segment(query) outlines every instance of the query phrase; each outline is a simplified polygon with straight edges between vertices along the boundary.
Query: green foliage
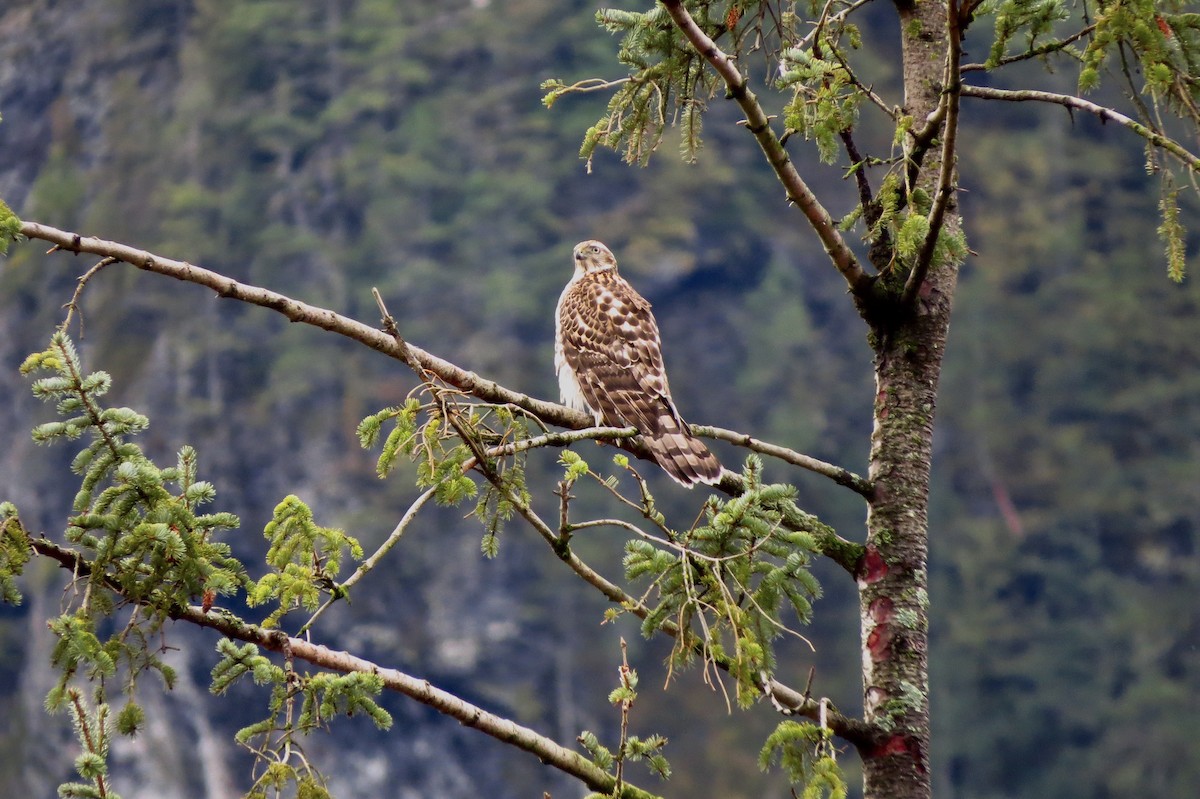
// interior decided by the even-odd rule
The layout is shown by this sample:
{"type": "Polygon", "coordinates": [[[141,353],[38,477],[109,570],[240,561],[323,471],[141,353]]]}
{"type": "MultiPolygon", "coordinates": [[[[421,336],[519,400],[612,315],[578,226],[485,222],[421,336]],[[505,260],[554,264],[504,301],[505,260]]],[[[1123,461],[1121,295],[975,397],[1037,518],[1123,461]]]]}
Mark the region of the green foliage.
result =
{"type": "Polygon", "coordinates": [[[666,736],[655,734],[644,738],[628,734],[629,713],[638,696],[637,692],[638,676],[635,669],[630,668],[625,657],[625,643],[622,639],[623,662],[619,669],[620,679],[619,684],[608,696],[609,703],[619,706],[621,711],[621,738],[615,753],[601,743],[594,733],[584,730],[577,739],[587,752],[596,766],[604,771],[613,773],[615,768],[616,781],[611,796],[620,796],[623,784],[623,768],[625,762],[644,762],[648,769],[662,779],[669,779],[671,772],[670,766],[662,752],[667,743],[666,736]]]}
{"type": "Polygon", "coordinates": [[[276,666],[251,643],[241,645],[224,638],[216,647],[221,659],[213,669],[210,690],[215,694],[223,694],[242,677],[250,675],[256,685],[271,686],[268,717],[238,730],[235,739],[251,750],[264,765],[263,773],[248,794],[266,796],[268,790],[281,791],[287,784],[295,784],[298,796],[329,796],[323,779],[303,755],[300,738],[327,726],[337,716],[366,715],[381,730],[391,728],[392,716],[374,701],[384,686],[379,675],[359,672],[303,674],[276,666]]]}
{"type": "Polygon", "coordinates": [[[131,700],[127,702],[118,714],[115,726],[119,734],[132,737],[142,730],[145,720],[145,713],[140,705],[131,700]]]}
{"type": "Polygon", "coordinates": [[[1162,221],[1156,230],[1164,243],[1168,269],[1168,276],[1177,283],[1182,282],[1186,268],[1186,231],[1180,220],[1180,211],[1178,201],[1178,190],[1169,179],[1164,179],[1159,205],[1162,221]]]}
{"type": "Polygon", "coordinates": [[[357,433],[361,446],[365,449],[373,448],[377,443],[386,422],[392,421],[392,429],[388,434],[377,462],[377,472],[380,478],[386,477],[394,467],[397,458],[401,453],[412,456],[416,447],[417,417],[421,409],[421,401],[410,397],[402,408],[389,407],[363,419],[358,426],[357,433]]]}
{"type": "MultiPolygon", "coordinates": [[[[922,250],[930,230],[928,215],[933,205],[929,193],[919,187],[905,187],[898,171],[893,170],[886,175],[875,198],[877,217],[866,236],[873,242],[891,243],[894,262],[889,275],[894,278],[904,277],[922,250]],[[897,263],[904,267],[898,270],[894,268],[897,263]]],[[[939,231],[933,248],[932,262],[934,266],[950,263],[961,264],[968,252],[965,234],[959,227],[951,229],[944,226],[939,231]]]]}
{"type": "MultiPolygon", "coordinates": [[[[1168,147],[1160,150],[1155,137],[1163,135],[1171,127],[1164,120],[1169,112],[1193,127],[1200,123],[1200,89],[1195,78],[1200,58],[1200,15],[1183,11],[1179,4],[1145,0],[1105,0],[1097,5],[1084,49],[1052,37],[1055,24],[1070,17],[1071,9],[1060,0],[990,0],[982,5],[975,15],[995,14],[996,36],[986,65],[991,69],[1001,64],[1013,39],[1023,37],[1024,52],[1043,55],[1064,50],[1079,64],[1078,89],[1083,94],[1100,88],[1104,75],[1115,76],[1133,100],[1140,123],[1134,129],[1146,139],[1147,170],[1162,174],[1159,235],[1164,239],[1169,277],[1178,282],[1184,273],[1185,229],[1180,220],[1174,175],[1164,160],[1181,155],[1168,147]]],[[[1181,158],[1182,169],[1193,174],[1197,171],[1191,162],[1181,158]]]]}
{"type": "Polygon", "coordinates": [[[410,397],[402,408],[387,408],[364,419],[358,426],[359,440],[366,449],[377,443],[385,422],[391,419],[392,427],[385,440],[377,465],[377,471],[381,478],[389,475],[401,453],[417,463],[417,485],[423,488],[436,486],[435,498],[439,505],[452,506],[477,495],[477,486],[464,472],[463,466],[471,457],[471,449],[456,439],[453,428],[446,425],[443,410],[435,403],[424,406],[416,399],[410,397]],[[423,412],[426,421],[419,422],[423,412]]]}
{"type": "Polygon", "coordinates": [[[810,722],[783,720],[767,739],[759,754],[759,765],[764,771],[778,762],[786,772],[792,784],[803,785],[802,799],[845,799],[848,790],[845,779],[832,753],[831,735],[830,731],[810,722]]]}
{"type": "Polygon", "coordinates": [[[864,98],[839,50],[842,46],[840,39],[844,33],[853,45],[857,46],[858,34],[855,27],[843,24],[834,32],[824,27],[816,45],[810,49],[798,47],[790,48],[781,53],[779,87],[791,89],[793,93],[783,112],[787,130],[799,133],[816,144],[820,158],[825,163],[833,163],[839,152],[838,134],[851,130],[857,120],[859,107],[864,98]]]}
{"type": "Polygon", "coordinates": [[[435,501],[444,506],[456,506],[469,499],[479,497],[472,512],[485,527],[480,549],[487,558],[495,557],[498,552],[500,531],[520,505],[527,505],[530,500],[525,478],[525,457],[519,443],[528,437],[526,426],[507,407],[478,404],[451,404],[448,391],[427,384],[423,388],[434,400],[425,405],[411,396],[401,408],[386,408],[364,419],[357,428],[360,443],[367,448],[377,445],[387,421],[393,422],[376,465],[381,478],[391,472],[400,454],[417,463],[417,486],[423,488],[433,488],[435,501]],[[473,468],[489,478],[481,494],[475,481],[468,474],[473,468]]]}
{"type": "MultiPolygon", "coordinates": [[[[685,43],[662,6],[643,12],[602,8],[596,20],[609,31],[623,35],[617,55],[618,61],[629,68],[629,77],[616,81],[588,80],[569,85],[558,79],[542,84],[548,108],[564,95],[614,88],[605,115],[586,131],[579,154],[590,162],[598,146],[622,152],[626,163],[645,165],[658,146],[668,123],[678,123],[681,133],[680,151],[685,161],[694,163],[701,145],[702,114],[708,109],[706,101],[724,84],[693,47],[685,43]]],[[[769,62],[767,69],[780,76],[776,86],[793,91],[783,113],[786,129],[815,142],[821,160],[830,164],[837,156],[839,134],[854,127],[865,94],[846,63],[845,50],[861,46],[861,32],[842,15],[829,16],[813,6],[814,20],[805,19],[792,9],[782,13],[764,3],[716,3],[698,0],[683,4],[701,30],[715,40],[732,37],[721,44],[735,60],[761,50],[769,62]],[[818,28],[812,37],[805,37],[814,22],[818,28]]]]}
{"type": "Polygon", "coordinates": [[[59,786],[58,795],[64,799],[120,799],[119,795],[110,789],[107,782],[108,772],[107,762],[113,728],[109,705],[105,702],[103,689],[98,686],[94,698],[94,706],[90,707],[80,691],[76,688],[67,689],[63,704],[68,710],[82,751],[75,761],[75,769],[85,783],[66,783],[59,786]]]}
{"type": "MultiPolygon", "coordinates": [[[[1189,77],[1194,70],[1195,59],[1200,52],[1200,15],[1179,12],[1169,6],[1161,6],[1153,0],[1108,0],[1098,4],[1099,11],[1094,21],[1095,29],[1081,57],[1082,69],[1098,76],[1106,60],[1116,51],[1122,59],[1132,55],[1140,64],[1146,87],[1154,100],[1165,99],[1176,111],[1183,110],[1195,119],[1193,100],[1198,96],[1189,77]]],[[[1128,75],[1130,67],[1123,62],[1121,69],[1128,75]]]]}
{"type": "Polygon", "coordinates": [[[0,600],[11,605],[19,604],[23,600],[15,580],[22,572],[32,555],[28,534],[21,523],[15,506],[9,502],[0,502],[0,600]]]}
{"type": "Polygon", "coordinates": [[[6,254],[10,243],[17,240],[20,235],[20,229],[21,221],[11,210],[7,204],[0,200],[0,255],[6,254]]]}
{"type": "MultiPolygon", "coordinates": [[[[21,367],[23,373],[51,372],[33,383],[33,393],[40,399],[54,402],[62,421],[41,424],[32,433],[38,443],[91,438],[72,461],[71,470],[82,477],[65,537],[79,549],[64,551],[63,557],[76,558],[75,574],[87,589],[72,591],[72,608],[49,623],[57,639],[50,659],[61,675],[47,698],[47,707],[58,709],[77,695],[68,682],[78,673],[92,680],[114,677],[124,663],[127,693],[132,695],[140,672],[155,670],[170,687],[175,672],[160,659],[161,645],[149,642],[174,610],[198,597],[230,594],[247,581],[241,564],[231,556],[229,545],[212,539],[217,530],[237,527],[238,519],[229,513],[200,514],[196,509],[216,497],[212,485],[197,479],[197,456],[190,446],[181,447],[175,466],[160,469],[129,438],[147,428],[147,418],[127,408],[105,408],[100,401],[112,382],[105,372],[85,373],[71,341],[61,332],[54,334],[47,350],[29,356],[21,367]],[[116,597],[137,605],[124,629],[105,623],[117,611],[116,597]]],[[[5,505],[2,574],[12,578],[20,563],[18,534],[23,536],[13,507],[5,505]]],[[[119,727],[130,732],[137,728],[136,710],[128,710],[119,727]]]]}
{"type": "Polygon", "coordinates": [[[586,461],[574,451],[568,449],[561,451],[559,459],[559,463],[566,467],[564,474],[563,479],[568,485],[572,485],[579,479],[589,473],[590,469],[586,461]]]}
{"type": "Polygon", "coordinates": [[[385,730],[390,728],[392,723],[391,715],[374,701],[383,688],[383,679],[376,674],[353,672],[348,674],[323,673],[304,678],[301,684],[303,699],[300,716],[297,723],[301,728],[314,727],[325,724],[339,714],[349,717],[361,713],[369,717],[378,729],[385,730]]]}
{"type": "Polygon", "coordinates": [[[975,13],[976,17],[995,15],[995,35],[987,63],[989,67],[997,66],[1005,55],[1013,39],[1021,35],[1025,50],[1032,50],[1036,46],[1054,46],[1054,42],[1039,43],[1038,39],[1052,34],[1055,23],[1067,19],[1070,13],[1061,0],[984,0],[975,13]]]}
{"type": "Polygon", "coordinates": [[[611,770],[616,760],[611,751],[600,743],[596,735],[589,731],[585,730],[577,737],[580,743],[588,753],[594,765],[605,771],[611,770]]]}
{"type": "Polygon", "coordinates": [[[249,587],[247,600],[251,607],[275,601],[279,606],[261,624],[265,627],[274,627],[288,611],[302,607],[308,610],[316,610],[323,592],[337,595],[336,578],[340,572],[343,548],[355,559],[361,560],[364,553],[358,541],[341,530],[319,526],[314,522],[311,509],[296,496],[290,495],[275,507],[272,521],[267,524],[263,534],[271,543],[265,560],[274,570],[249,587]]]}
{"type": "MultiPolygon", "coordinates": [[[[201,594],[208,598],[247,586],[251,605],[276,600],[280,606],[266,621],[272,625],[291,606],[315,607],[321,591],[334,592],[344,550],[359,559],[363,554],[358,542],[342,531],[317,525],[308,506],[292,495],[279,504],[264,533],[270,544],[266,561],[275,571],[255,584],[247,580],[240,564],[230,556],[228,545],[210,540],[216,530],[238,525],[232,514],[199,514],[196,508],[216,498],[212,484],[197,479],[197,453],[190,447],[181,447],[174,467],[157,468],[129,438],[147,428],[147,418],[131,410],[104,408],[99,402],[112,383],[106,372],[85,373],[70,339],[58,332],[47,350],[28,357],[21,370],[52,372],[34,383],[35,396],[56,403],[62,421],[38,425],[33,436],[39,443],[90,438],[71,465],[82,478],[66,537],[80,548],[76,573],[89,590],[72,592],[77,606],[49,623],[57,639],[50,658],[61,677],[46,699],[47,708],[70,710],[85,750],[75,763],[80,776],[91,783],[68,783],[59,789],[63,797],[114,797],[104,784],[108,740],[112,729],[131,736],[144,725],[141,706],[130,700],[113,721],[102,700],[89,712],[79,691],[68,683],[76,674],[102,684],[126,669],[126,691],[132,695],[139,672],[155,669],[170,688],[176,674],[158,657],[162,647],[149,641],[175,609],[201,594]],[[98,634],[117,609],[116,596],[136,604],[126,628],[98,634]]],[[[264,758],[279,752],[254,790],[291,781],[300,796],[327,796],[322,779],[305,764],[298,770],[285,761],[290,735],[321,727],[337,715],[367,714],[381,729],[391,725],[391,718],[373,699],[383,687],[379,677],[362,673],[299,675],[275,666],[251,645],[222,640],[217,647],[223,658],[213,670],[213,692],[222,693],[240,677],[250,673],[258,684],[272,685],[271,716],[238,734],[244,744],[260,733],[265,740],[257,750],[264,758]]],[[[7,598],[16,598],[12,581],[27,559],[28,539],[11,504],[0,504],[0,571],[7,598]]]]}
{"type": "MultiPolygon", "coordinates": [[[[622,153],[626,163],[644,165],[660,144],[666,125],[677,113],[681,123],[681,153],[685,161],[694,161],[701,146],[701,117],[718,83],[716,76],[705,67],[704,60],[691,48],[678,45],[679,36],[664,7],[656,6],[649,11],[639,12],[607,8],[597,12],[596,21],[610,32],[623,34],[616,59],[631,70],[628,78],[612,82],[585,81],[569,86],[558,80],[543,82],[544,104],[548,107],[565,94],[618,86],[609,101],[605,115],[586,131],[579,155],[590,164],[596,149],[602,146],[622,153]]],[[[702,28],[714,35],[724,29],[724,20],[710,17],[710,2],[691,4],[691,11],[702,28]]]]}
{"type": "Polygon", "coordinates": [[[487,558],[494,558],[498,553],[498,536],[505,522],[511,519],[517,508],[516,502],[527,504],[531,498],[525,486],[523,461],[514,460],[510,469],[506,470],[502,478],[504,482],[499,486],[489,483],[485,488],[477,503],[474,513],[483,523],[485,532],[481,542],[481,551],[487,558]]]}
{"type": "MultiPolygon", "coordinates": [[[[698,626],[703,632],[697,634],[713,657],[726,659],[736,683],[739,704],[748,705],[758,697],[764,677],[769,677],[775,668],[773,641],[789,630],[780,617],[786,604],[802,624],[810,620],[813,599],[820,595],[820,587],[808,568],[817,546],[811,530],[787,528],[785,521],[793,523],[801,512],[794,505],[795,488],[785,485],[761,485],[761,461],[750,455],[744,471],[747,487],[745,494],[725,501],[714,496],[705,502],[706,522],[664,543],[635,538],[627,543],[624,561],[627,580],[649,578],[659,598],[642,623],[643,634],[649,636],[669,622],[689,631],[698,626]]],[[[677,666],[689,663],[696,655],[686,636],[680,636],[672,657],[677,666]]]]}
{"type": "Polygon", "coordinates": [[[624,751],[625,758],[632,762],[638,762],[645,761],[647,768],[660,778],[664,780],[669,779],[671,775],[670,764],[661,752],[667,743],[667,739],[660,735],[653,735],[643,739],[636,736],[629,736],[625,742],[624,751]]]}
{"type": "Polygon", "coordinates": [[[269,658],[258,654],[258,647],[251,643],[240,645],[230,639],[223,639],[218,642],[217,649],[222,658],[212,670],[210,690],[215,695],[223,694],[240,678],[250,673],[256,685],[281,684],[286,680],[286,674],[282,669],[272,663],[269,658]]]}

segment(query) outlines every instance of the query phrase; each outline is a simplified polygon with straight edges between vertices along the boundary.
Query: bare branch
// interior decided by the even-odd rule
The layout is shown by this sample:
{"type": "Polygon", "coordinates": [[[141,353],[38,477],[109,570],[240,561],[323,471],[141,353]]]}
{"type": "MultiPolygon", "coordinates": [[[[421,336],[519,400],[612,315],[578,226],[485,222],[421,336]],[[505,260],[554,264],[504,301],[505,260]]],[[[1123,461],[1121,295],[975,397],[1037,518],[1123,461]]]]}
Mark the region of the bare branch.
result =
{"type": "Polygon", "coordinates": [[[1061,105],[1069,109],[1078,109],[1094,115],[1104,122],[1113,121],[1174,156],[1191,170],[1200,172],[1200,158],[1175,140],[1155,131],[1125,115],[1110,108],[1070,95],[1033,90],[1010,90],[964,85],[961,92],[962,96],[991,100],[999,100],[1017,102],[1041,102],[1061,105]]]}
{"type": "Polygon", "coordinates": [[[589,415],[511,390],[431,354],[410,343],[401,344],[386,333],[332,311],[305,303],[267,289],[243,283],[213,271],[184,262],[155,255],[149,252],[115,242],[80,235],[33,222],[22,221],[20,231],[23,236],[53,242],[58,249],[78,253],[85,252],[116,259],[141,269],[210,288],[223,298],[234,299],[274,310],[292,321],[311,325],[346,337],[403,362],[413,361],[451,385],[488,402],[516,405],[553,424],[574,429],[590,427],[593,421],[589,415]]]}
{"type": "Polygon", "coordinates": [[[586,429],[561,432],[551,432],[532,438],[524,439],[490,448],[484,453],[489,457],[504,457],[537,448],[551,446],[566,446],[580,441],[591,440],[612,440],[633,438],[639,434],[635,427],[590,427],[586,429]]]}
{"type": "Polygon", "coordinates": [[[872,278],[865,272],[839,232],[833,219],[809,188],[792,163],[790,157],[771,128],[768,117],[732,58],[721,50],[697,24],[680,0],[661,0],[677,27],[720,76],[725,83],[730,97],[736,101],[746,116],[746,126],[752,132],[787,193],[788,199],[797,205],[817,234],[835,266],[856,295],[865,295],[873,284],[872,278]]]}
{"type": "Polygon", "coordinates": [[[788,463],[827,477],[839,484],[848,487],[868,499],[871,495],[874,487],[871,481],[843,468],[781,446],[766,442],[743,433],[713,426],[690,425],[691,431],[697,436],[725,441],[744,448],[782,460],[788,463]]]}

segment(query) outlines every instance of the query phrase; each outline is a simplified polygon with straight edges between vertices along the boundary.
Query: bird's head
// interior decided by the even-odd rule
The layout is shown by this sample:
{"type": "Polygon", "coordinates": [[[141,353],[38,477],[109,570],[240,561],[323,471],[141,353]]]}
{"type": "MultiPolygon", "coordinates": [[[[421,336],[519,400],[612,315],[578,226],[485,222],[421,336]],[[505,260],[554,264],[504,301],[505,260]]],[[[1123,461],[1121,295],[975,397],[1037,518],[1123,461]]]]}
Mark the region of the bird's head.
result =
{"type": "Polygon", "coordinates": [[[576,275],[608,269],[616,270],[616,260],[609,248],[599,241],[593,240],[587,240],[576,245],[573,252],[576,275]]]}

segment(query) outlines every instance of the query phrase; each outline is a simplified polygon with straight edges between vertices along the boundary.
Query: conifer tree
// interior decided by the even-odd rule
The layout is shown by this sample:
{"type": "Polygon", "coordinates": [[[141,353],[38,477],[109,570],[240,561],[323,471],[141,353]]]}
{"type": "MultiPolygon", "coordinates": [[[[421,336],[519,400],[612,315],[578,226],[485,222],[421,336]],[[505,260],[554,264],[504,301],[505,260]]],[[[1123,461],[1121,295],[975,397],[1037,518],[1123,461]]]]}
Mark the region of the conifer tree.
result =
{"type": "Polygon", "coordinates": [[[835,754],[845,741],[862,760],[863,794],[870,799],[922,799],[931,795],[928,653],[928,504],[938,386],[959,268],[969,254],[970,221],[959,214],[957,166],[962,118],[991,102],[1058,105],[1114,124],[1144,143],[1148,172],[1160,184],[1161,243],[1170,279],[1183,280],[1187,245],[1179,195],[1191,189],[1200,159],[1181,142],[1197,125],[1197,17],[1170,2],[1110,0],[1085,6],[1018,0],[891,3],[892,26],[865,24],[884,3],[663,0],[640,11],[604,9],[596,19],[619,38],[617,77],[547,81],[546,106],[575,102],[573,95],[608,92],[607,110],[583,135],[581,155],[590,162],[600,147],[618,150],[629,164],[645,164],[675,132],[685,161],[712,156],[701,149],[704,114],[717,101],[738,106],[747,148],[758,148],[783,190],[761,201],[788,203],[844,282],[874,356],[874,421],[865,476],[738,431],[696,425],[695,433],[749,450],[740,468],[728,470],[695,519],[666,518],[644,476],[646,452],[632,428],[596,428],[588,416],[487,380],[408,342],[381,300],[382,330],[176,258],[24,220],[0,204],[0,244],[28,237],[102,259],[82,277],[62,327],[24,365],[39,399],[54,403],[60,419],[37,427],[35,439],[79,448],[70,465],[80,484],[61,539],[34,536],[12,503],[0,503],[0,585],[6,601],[19,601],[18,579],[33,554],[65,566],[80,587],[51,624],[59,680],[45,704],[72,715],[83,751],[75,767],[84,782],[64,784],[62,795],[113,797],[106,762],[112,733],[131,734],[143,724],[135,687],[148,672],[175,680],[155,640],[172,619],[221,633],[211,690],[220,694],[245,677],[269,689],[265,716],[236,734],[258,760],[249,795],[327,796],[327,782],[302,750],[304,737],[343,716],[362,714],[385,730],[392,717],[377,701],[381,691],[396,691],[541,759],[603,796],[648,797],[671,772],[666,740],[638,715],[638,674],[623,657],[609,700],[620,720],[616,741],[582,730],[577,742],[554,740],[394,668],[312,642],[319,618],[386,557],[428,503],[466,508],[482,523],[482,551],[501,558],[505,525],[531,529],[582,582],[612,602],[611,614],[638,616],[644,634],[672,638],[671,668],[698,666],[731,684],[730,704],[768,708],[782,718],[759,748],[763,767],[777,766],[805,797],[844,797],[848,789],[835,754]],[[368,555],[353,534],[321,524],[298,495],[282,498],[265,530],[264,563],[251,567],[236,560],[222,534],[240,523],[231,513],[201,511],[217,497],[217,487],[197,476],[203,452],[181,443],[174,465],[156,465],[134,441],[149,421],[132,409],[104,407],[111,376],[87,368],[67,335],[80,293],[117,263],[186,281],[347,338],[411,368],[415,386],[408,397],[363,419],[357,430],[363,446],[377,449],[381,478],[405,460],[415,463],[419,496],[381,547],[368,555]],[[858,587],[864,707],[851,710],[777,678],[777,641],[810,619],[819,589],[810,565],[819,557],[834,561],[858,587]],[[864,530],[834,530],[803,507],[794,486],[764,481],[764,456],[823,476],[857,496],[867,514],[864,530]],[[859,199],[852,212],[837,220],[811,188],[800,151],[845,168],[859,199]],[[599,572],[574,551],[573,535],[601,524],[625,530],[624,581],[599,572]],[[899,37],[899,90],[888,97],[865,75],[862,54],[881,34],[899,37]],[[1034,61],[1076,71],[1077,94],[1007,86],[1008,67],[1034,61]],[[584,481],[640,520],[578,517],[571,491],[584,481]],[[528,480],[527,462],[560,449],[561,480],[544,486],[528,480]],[[991,25],[986,61],[966,62],[964,36],[991,25]],[[231,595],[271,609],[258,625],[223,606],[231,595]],[[1112,82],[1128,90],[1123,106],[1106,106],[1084,96],[1112,82]],[[591,438],[621,447],[611,466],[575,444],[591,438]],[[888,126],[890,145],[877,152],[863,150],[861,130],[888,126]],[[533,499],[557,496],[558,518],[539,515],[533,499]],[[109,705],[119,691],[126,697],[121,711],[109,705]]]}

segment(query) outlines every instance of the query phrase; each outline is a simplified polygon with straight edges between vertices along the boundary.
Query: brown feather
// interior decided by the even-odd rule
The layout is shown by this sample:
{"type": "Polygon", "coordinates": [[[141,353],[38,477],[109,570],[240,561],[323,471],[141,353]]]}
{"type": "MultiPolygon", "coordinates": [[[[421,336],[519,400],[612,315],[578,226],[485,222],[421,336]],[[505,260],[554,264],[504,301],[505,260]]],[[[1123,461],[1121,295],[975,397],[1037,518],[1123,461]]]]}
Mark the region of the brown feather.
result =
{"type": "Polygon", "coordinates": [[[560,298],[557,317],[556,369],[569,371],[577,382],[579,396],[600,424],[636,427],[657,463],[674,479],[689,488],[697,482],[717,483],[722,467],[700,439],[693,437],[672,400],[662,357],[659,331],[649,303],[617,273],[615,260],[607,248],[597,242],[584,242],[576,247],[577,273],[560,298]]]}

